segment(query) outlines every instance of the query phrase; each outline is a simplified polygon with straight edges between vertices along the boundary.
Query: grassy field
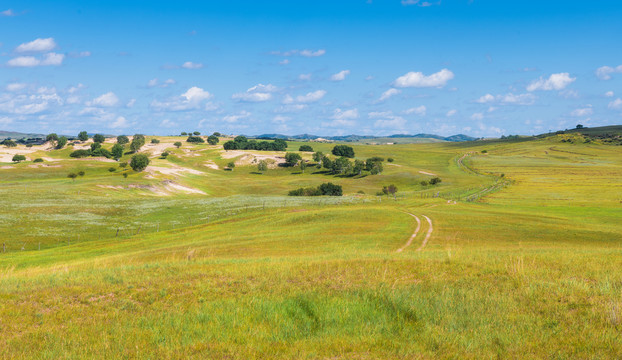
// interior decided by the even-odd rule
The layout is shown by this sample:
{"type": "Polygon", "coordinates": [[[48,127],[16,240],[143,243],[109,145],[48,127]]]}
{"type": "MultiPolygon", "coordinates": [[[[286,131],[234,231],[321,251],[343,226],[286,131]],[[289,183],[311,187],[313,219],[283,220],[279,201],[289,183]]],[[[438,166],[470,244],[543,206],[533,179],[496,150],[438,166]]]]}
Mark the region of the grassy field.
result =
{"type": "MultiPolygon", "coordinates": [[[[158,158],[161,148],[146,145],[144,152],[152,154],[152,169],[138,174],[98,159],[70,160],[68,150],[45,151],[37,148],[28,157],[46,156],[45,166],[34,167],[33,162],[0,165],[0,229],[7,251],[0,254],[0,346],[3,358],[240,358],[365,359],[388,358],[622,358],[622,146],[563,141],[565,134],[545,138],[498,141],[380,145],[353,145],[358,159],[376,156],[395,158],[379,176],[337,177],[310,167],[303,173],[297,168],[276,167],[261,174],[244,153],[232,158],[217,146],[184,144],[166,159],[158,158]],[[344,197],[286,197],[287,191],[303,186],[315,186],[328,181],[343,185],[344,197]],[[375,195],[384,185],[397,185],[397,198],[375,195]],[[418,227],[410,212],[422,221],[412,245],[397,253],[418,227]],[[440,176],[442,184],[422,187],[420,181],[440,176]],[[75,182],[67,178],[68,171],[86,171],[75,182]],[[223,170],[231,160],[240,162],[233,171],[223,170]],[[427,233],[427,245],[420,247],[427,233]]],[[[328,153],[334,144],[311,143],[315,149],[328,153]]],[[[161,144],[171,144],[180,138],[160,137],[161,144]]],[[[289,142],[290,151],[304,143],[289,142]]]]}

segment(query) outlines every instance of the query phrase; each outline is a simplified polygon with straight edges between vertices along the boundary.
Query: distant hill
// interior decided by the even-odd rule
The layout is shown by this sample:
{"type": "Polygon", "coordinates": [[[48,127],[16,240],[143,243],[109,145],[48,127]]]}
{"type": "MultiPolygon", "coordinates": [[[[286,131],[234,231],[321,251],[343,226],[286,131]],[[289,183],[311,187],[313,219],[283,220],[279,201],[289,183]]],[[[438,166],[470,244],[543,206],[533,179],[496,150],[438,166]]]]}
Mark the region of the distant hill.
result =
{"type": "Polygon", "coordinates": [[[409,138],[432,139],[444,141],[455,142],[472,141],[477,139],[463,134],[459,134],[446,137],[430,134],[418,134],[414,135],[404,134],[396,134],[388,136],[371,136],[359,135],[329,136],[320,136],[308,134],[304,134],[291,136],[280,134],[263,134],[253,137],[260,139],[274,139],[297,140],[314,140],[320,138],[333,141],[352,142],[358,142],[366,140],[396,138],[409,138]]]}
{"type": "Polygon", "coordinates": [[[28,133],[24,133],[7,131],[1,131],[0,129],[0,139],[4,139],[9,138],[17,140],[17,139],[30,138],[44,138],[47,136],[43,134],[28,133]]]}

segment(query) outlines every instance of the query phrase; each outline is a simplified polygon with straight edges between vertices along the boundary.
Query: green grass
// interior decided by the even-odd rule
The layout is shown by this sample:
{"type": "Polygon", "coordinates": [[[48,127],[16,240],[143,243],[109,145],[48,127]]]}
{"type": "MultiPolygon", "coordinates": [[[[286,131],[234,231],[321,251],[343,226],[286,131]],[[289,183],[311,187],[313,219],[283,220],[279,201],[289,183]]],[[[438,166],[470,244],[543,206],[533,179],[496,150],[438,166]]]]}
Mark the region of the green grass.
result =
{"type": "MultiPolygon", "coordinates": [[[[207,168],[206,160],[222,166],[228,162],[214,146],[186,144],[167,159],[152,159],[157,166],[190,168],[204,172],[200,175],[131,174],[127,179],[106,170],[112,163],[70,161],[62,150],[50,156],[60,159],[58,168],[30,168],[28,163],[0,171],[0,229],[11,250],[0,255],[0,345],[6,358],[349,358],[621,358],[619,335],[622,325],[622,148],[614,146],[562,143],[560,135],[536,140],[354,146],[358,158],[379,156],[395,158],[382,175],[346,178],[288,168],[272,169],[260,176],[252,166],[239,166],[232,172],[207,168]],[[290,189],[328,181],[344,186],[344,198],[298,198],[282,196],[290,189]],[[166,179],[200,190],[209,195],[174,193],[161,197],[144,188],[114,189],[98,186],[159,185],[166,179]],[[412,246],[397,254],[417,225],[406,212],[431,217],[435,229],[424,251],[416,251],[429,227],[425,221],[412,246]],[[373,195],[391,182],[399,187],[397,200],[373,195]],[[437,174],[444,181],[435,188],[423,188],[418,182],[431,177],[419,171],[437,174]],[[71,182],[66,173],[85,168],[86,175],[71,182]]],[[[312,144],[318,150],[329,153],[332,144],[312,144]]],[[[290,142],[290,150],[303,143],[290,142]]],[[[178,139],[162,137],[162,143],[178,139]]]]}

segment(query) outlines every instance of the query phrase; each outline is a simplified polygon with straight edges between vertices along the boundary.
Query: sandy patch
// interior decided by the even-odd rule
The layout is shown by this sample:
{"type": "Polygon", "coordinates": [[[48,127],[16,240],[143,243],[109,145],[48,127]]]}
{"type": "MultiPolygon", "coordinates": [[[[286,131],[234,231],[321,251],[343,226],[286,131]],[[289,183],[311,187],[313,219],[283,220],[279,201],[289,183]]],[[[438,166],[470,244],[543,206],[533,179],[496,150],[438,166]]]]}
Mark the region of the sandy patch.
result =
{"type": "Polygon", "coordinates": [[[60,161],[59,159],[55,159],[47,157],[41,157],[44,161],[49,162],[53,162],[60,161]]]}
{"type": "Polygon", "coordinates": [[[262,159],[268,163],[268,168],[275,168],[279,166],[279,164],[285,164],[285,160],[284,156],[273,155],[267,154],[261,154],[249,152],[238,150],[232,150],[228,151],[221,151],[221,157],[225,159],[237,158],[235,161],[236,166],[240,166],[255,165],[259,163],[262,159]]]}
{"type": "Polygon", "coordinates": [[[160,143],[156,144],[148,143],[141,148],[141,152],[147,152],[151,154],[150,157],[159,157],[167,148],[171,148],[174,147],[174,143],[160,143]]]}
{"type": "Polygon", "coordinates": [[[212,161],[211,160],[209,161],[204,162],[204,166],[215,170],[219,170],[220,169],[218,165],[212,161]]]}
{"type": "Polygon", "coordinates": [[[428,172],[423,171],[419,171],[419,173],[426,175],[432,176],[436,176],[436,174],[428,172]]]}
{"type": "Polygon", "coordinates": [[[403,167],[402,166],[402,165],[391,163],[386,163],[386,165],[391,166],[403,167]]]}
{"type": "Polygon", "coordinates": [[[0,166],[0,169],[13,169],[16,167],[12,166],[0,166]]]}
{"type": "Polygon", "coordinates": [[[200,190],[182,185],[169,180],[165,180],[160,183],[160,186],[153,185],[131,184],[127,185],[126,187],[122,186],[106,185],[95,185],[98,187],[106,189],[121,190],[138,189],[145,190],[149,191],[158,196],[170,196],[176,193],[195,194],[207,195],[206,193],[200,190]]]}
{"type": "Polygon", "coordinates": [[[177,166],[171,167],[165,167],[155,166],[149,165],[146,170],[148,173],[153,174],[156,172],[167,175],[174,175],[178,176],[184,173],[199,175],[204,174],[203,172],[194,169],[177,166]]]}
{"type": "Polygon", "coordinates": [[[28,148],[20,146],[13,148],[7,148],[3,146],[1,147],[0,148],[0,162],[10,163],[12,160],[13,156],[18,154],[21,155],[28,155],[38,150],[36,149],[28,148]]]}
{"type": "Polygon", "coordinates": [[[114,163],[118,162],[113,159],[109,159],[105,157],[87,157],[85,158],[77,158],[73,160],[78,161],[89,161],[93,160],[103,162],[110,163],[114,163]]]}
{"type": "Polygon", "coordinates": [[[176,191],[179,192],[183,192],[188,194],[193,193],[199,194],[206,195],[206,193],[200,190],[188,187],[175,183],[171,181],[164,181],[163,183],[165,187],[166,190],[174,192],[176,191]]]}

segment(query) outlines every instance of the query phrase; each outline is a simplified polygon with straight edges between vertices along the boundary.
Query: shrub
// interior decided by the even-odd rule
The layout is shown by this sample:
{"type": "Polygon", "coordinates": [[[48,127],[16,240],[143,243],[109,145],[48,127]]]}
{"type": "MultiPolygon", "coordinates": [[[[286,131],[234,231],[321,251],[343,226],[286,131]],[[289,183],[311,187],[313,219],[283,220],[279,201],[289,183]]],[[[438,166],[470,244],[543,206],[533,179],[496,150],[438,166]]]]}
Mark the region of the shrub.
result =
{"type": "Polygon", "coordinates": [[[91,143],[90,147],[92,152],[93,151],[94,151],[100,148],[101,148],[101,143],[97,142],[93,142],[95,143],[91,143]]]}
{"type": "Polygon", "coordinates": [[[431,179],[430,178],[430,183],[431,185],[435,185],[441,183],[442,181],[440,177],[435,177],[431,179]]]}
{"type": "Polygon", "coordinates": [[[222,134],[218,132],[215,132],[211,135],[219,137],[223,135],[222,134]]]}
{"type": "Polygon", "coordinates": [[[2,141],[2,145],[5,145],[7,147],[16,147],[17,145],[13,140],[7,139],[2,141]]]}
{"type": "Polygon", "coordinates": [[[301,188],[294,190],[289,191],[288,195],[291,196],[319,196],[323,195],[320,189],[318,188],[313,187],[309,187],[307,188],[301,188]]]}
{"type": "Polygon", "coordinates": [[[332,150],[332,154],[336,156],[343,157],[353,158],[355,155],[353,148],[349,146],[345,145],[336,145],[332,150]]]}
{"type": "Polygon", "coordinates": [[[33,163],[41,163],[45,161],[41,158],[37,158],[33,160],[33,163]]]}
{"type": "Polygon", "coordinates": [[[298,161],[302,160],[301,156],[299,154],[295,153],[286,153],[285,156],[285,160],[287,165],[290,166],[295,166],[298,162],[298,161]]]}
{"type": "Polygon", "coordinates": [[[258,171],[261,172],[267,171],[268,167],[268,165],[266,161],[264,160],[260,160],[257,166],[258,166],[258,171]]]}
{"type": "Polygon", "coordinates": [[[163,158],[167,158],[169,156],[169,152],[166,151],[162,153],[161,156],[163,158]]]}
{"type": "Polygon", "coordinates": [[[299,147],[299,151],[304,152],[312,152],[314,151],[312,147],[309,145],[302,145],[299,147]]]}
{"type": "Polygon", "coordinates": [[[429,185],[429,182],[425,180],[422,180],[420,183],[421,186],[425,186],[424,187],[429,185]]]}
{"type": "Polygon", "coordinates": [[[135,153],[139,151],[141,147],[145,144],[145,139],[144,135],[139,134],[135,134],[132,141],[130,145],[130,150],[135,153]]]}
{"type": "Polygon", "coordinates": [[[178,141],[179,142],[175,142],[174,145],[175,146],[178,148],[180,148],[182,145],[182,143],[178,141]]]}
{"type": "Polygon", "coordinates": [[[128,173],[126,171],[124,174],[123,172],[123,177],[126,178],[128,177],[128,173]]]}
{"type": "Polygon", "coordinates": [[[112,167],[111,167],[107,170],[110,172],[115,172],[116,170],[116,168],[112,167]]]}
{"type": "Polygon", "coordinates": [[[68,140],[65,136],[61,136],[57,141],[55,148],[57,149],[61,149],[67,144],[68,140]]]}
{"type": "Polygon", "coordinates": [[[79,171],[78,174],[81,178],[82,177],[85,175],[85,171],[79,171]]]}
{"type": "Polygon", "coordinates": [[[485,153],[489,152],[486,150],[482,150],[481,153],[485,154],[485,153]]]}
{"type": "Polygon", "coordinates": [[[193,134],[196,136],[198,136],[202,134],[198,131],[194,131],[193,134]]]}
{"type": "Polygon", "coordinates": [[[180,136],[181,135],[182,136],[186,136],[189,134],[186,132],[181,132],[180,136]]]}
{"type": "Polygon", "coordinates": [[[88,150],[76,150],[71,153],[70,152],[70,157],[75,158],[82,158],[89,157],[91,154],[92,153],[88,150]]]}
{"type": "Polygon", "coordinates": [[[152,144],[159,144],[160,142],[160,140],[158,139],[152,138],[151,141],[152,144]]]}
{"type": "Polygon", "coordinates": [[[101,143],[105,142],[105,137],[101,134],[95,134],[93,137],[93,141],[96,143],[101,143]]]}
{"type": "Polygon", "coordinates": [[[142,171],[149,165],[150,161],[148,157],[146,155],[142,154],[137,154],[132,157],[130,163],[130,167],[135,171],[140,172],[142,171]]]}
{"type": "Polygon", "coordinates": [[[87,141],[89,137],[87,132],[85,131],[81,131],[78,135],[78,139],[81,141],[87,141]]]}
{"type": "Polygon", "coordinates": [[[117,143],[121,145],[123,145],[129,143],[129,139],[128,137],[124,135],[119,135],[121,136],[117,136],[117,143]]]}
{"type": "Polygon", "coordinates": [[[207,140],[209,145],[215,145],[219,143],[219,139],[218,137],[214,135],[210,135],[207,140]]]}
{"type": "Polygon", "coordinates": [[[189,136],[186,141],[190,143],[204,143],[205,141],[199,136],[189,136]]]}
{"type": "Polygon", "coordinates": [[[394,159],[390,157],[387,159],[388,162],[393,163],[394,161],[394,159]]]}
{"type": "Polygon", "coordinates": [[[331,183],[324,183],[319,186],[319,190],[321,191],[322,195],[337,196],[342,196],[342,186],[333,184],[331,183]]]}
{"type": "Polygon", "coordinates": [[[229,162],[227,166],[230,170],[233,170],[235,167],[235,162],[231,161],[233,162],[229,162]]]}
{"type": "Polygon", "coordinates": [[[111,155],[115,160],[119,160],[123,155],[124,150],[124,146],[118,143],[116,144],[114,144],[111,150],[111,155]]]}
{"type": "Polygon", "coordinates": [[[13,156],[12,161],[18,163],[26,160],[26,157],[23,155],[17,154],[13,156]]]}
{"type": "Polygon", "coordinates": [[[75,179],[76,179],[78,175],[75,173],[70,173],[66,176],[69,178],[70,178],[75,181],[75,179]]]}
{"type": "Polygon", "coordinates": [[[119,162],[119,167],[122,168],[126,168],[128,166],[128,162],[121,162],[120,164],[119,162]]]}

